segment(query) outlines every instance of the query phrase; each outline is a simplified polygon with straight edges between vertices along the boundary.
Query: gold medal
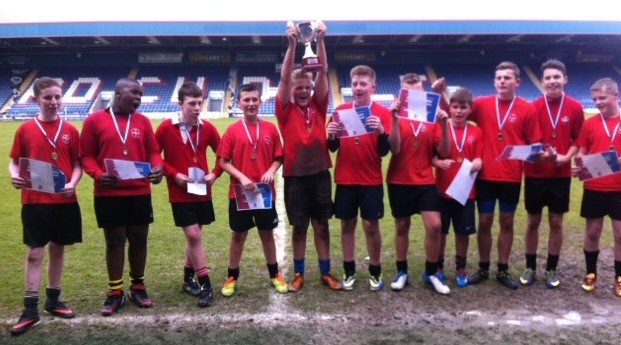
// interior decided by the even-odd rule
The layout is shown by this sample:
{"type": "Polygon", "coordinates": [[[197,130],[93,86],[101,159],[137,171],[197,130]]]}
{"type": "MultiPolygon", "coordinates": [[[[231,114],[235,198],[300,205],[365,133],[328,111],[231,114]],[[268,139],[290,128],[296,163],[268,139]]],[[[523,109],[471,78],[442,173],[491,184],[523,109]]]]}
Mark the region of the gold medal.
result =
{"type": "Polygon", "coordinates": [[[552,134],[552,138],[555,139],[557,138],[557,134],[556,131],[553,131],[552,134]]]}
{"type": "Polygon", "coordinates": [[[360,144],[360,138],[359,137],[355,137],[355,144],[360,144]]]}
{"type": "Polygon", "coordinates": [[[461,156],[457,158],[457,162],[460,163],[464,162],[463,161],[463,159],[461,156]]]}
{"type": "Polygon", "coordinates": [[[193,157],[193,162],[196,163],[198,162],[198,160],[196,156],[193,157]]]}
{"type": "Polygon", "coordinates": [[[59,157],[59,156],[58,152],[54,151],[53,153],[52,151],[51,157],[53,160],[57,160],[59,157]]]}
{"type": "Polygon", "coordinates": [[[616,151],[615,147],[611,144],[610,149],[611,152],[615,152],[616,151]]]}
{"type": "Polygon", "coordinates": [[[413,144],[415,147],[419,145],[419,140],[418,139],[414,139],[413,142],[413,144]]]}
{"type": "Polygon", "coordinates": [[[498,133],[498,140],[501,141],[505,138],[504,137],[502,133],[498,133]]]}
{"type": "Polygon", "coordinates": [[[127,147],[124,147],[123,149],[123,153],[124,155],[128,155],[129,153],[129,151],[127,147]]]}
{"type": "Polygon", "coordinates": [[[312,129],[312,127],[307,127],[307,132],[310,133],[311,133],[312,129]]]}
{"type": "Polygon", "coordinates": [[[257,156],[255,152],[252,153],[250,158],[253,160],[256,160],[257,156]]]}

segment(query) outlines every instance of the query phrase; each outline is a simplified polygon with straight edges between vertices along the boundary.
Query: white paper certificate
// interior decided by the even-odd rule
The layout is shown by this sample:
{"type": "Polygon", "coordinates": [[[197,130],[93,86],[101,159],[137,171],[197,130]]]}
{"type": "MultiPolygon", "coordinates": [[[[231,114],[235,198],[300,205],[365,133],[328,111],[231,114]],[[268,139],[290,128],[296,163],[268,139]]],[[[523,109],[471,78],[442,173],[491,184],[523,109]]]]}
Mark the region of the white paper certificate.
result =
{"type": "Polygon", "coordinates": [[[467,159],[464,159],[460,169],[446,191],[446,194],[450,196],[461,204],[465,205],[471,192],[477,176],[478,172],[471,173],[473,163],[467,159]]]}
{"type": "Polygon", "coordinates": [[[501,154],[497,158],[497,160],[510,160],[508,159],[516,160],[520,160],[530,162],[532,162],[535,155],[542,151],[543,148],[543,144],[534,144],[530,145],[510,145],[506,146],[501,154]]]}
{"type": "Polygon", "coordinates": [[[187,184],[187,192],[191,194],[200,195],[207,195],[207,186],[204,180],[205,175],[205,171],[197,167],[188,167],[188,176],[190,181],[187,184]]]}
{"type": "Polygon", "coordinates": [[[106,167],[107,174],[118,177],[121,180],[139,179],[147,177],[151,172],[151,168],[149,163],[145,162],[139,162],[126,160],[114,159],[104,159],[104,163],[106,167]]]}

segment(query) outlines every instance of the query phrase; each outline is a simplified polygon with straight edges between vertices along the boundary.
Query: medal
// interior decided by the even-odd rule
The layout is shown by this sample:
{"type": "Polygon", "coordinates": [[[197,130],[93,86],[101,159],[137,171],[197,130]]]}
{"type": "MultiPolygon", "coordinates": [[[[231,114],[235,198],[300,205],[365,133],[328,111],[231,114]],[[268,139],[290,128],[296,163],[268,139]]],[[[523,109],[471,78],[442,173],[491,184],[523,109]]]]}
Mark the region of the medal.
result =
{"type": "MultiPolygon", "coordinates": [[[[467,137],[468,127],[468,123],[465,124],[462,139],[460,143],[459,143],[455,129],[454,125],[453,124],[451,120],[450,128],[453,141],[454,142],[456,147],[459,154],[461,154],[465,146],[466,139],[467,137]]],[[[464,160],[461,156],[461,155],[457,158],[457,162],[460,163],[464,160]]]]}
{"type": "Polygon", "coordinates": [[[500,111],[500,101],[496,96],[496,105],[497,117],[497,121],[499,128],[498,140],[502,141],[504,138],[503,133],[502,135],[502,130],[507,120],[510,116],[512,110],[515,104],[517,98],[514,96],[504,117],[502,115],[500,111]]]}
{"type": "Polygon", "coordinates": [[[355,137],[355,143],[356,145],[360,144],[360,138],[359,137],[355,137]]]}
{"type": "Polygon", "coordinates": [[[552,138],[555,139],[557,138],[557,134],[556,129],[558,125],[558,122],[561,116],[561,112],[563,107],[565,98],[565,94],[563,92],[560,102],[559,108],[555,117],[552,116],[552,110],[549,103],[548,98],[544,96],[544,98],[547,110],[549,117],[553,130],[552,134],[552,138]]]}
{"type": "MultiPolygon", "coordinates": [[[[198,120],[197,125],[197,130],[196,141],[195,143],[191,134],[191,128],[189,131],[185,122],[180,119],[181,125],[182,130],[183,128],[183,134],[188,140],[192,149],[194,154],[193,161],[195,164],[197,161],[197,156],[196,158],[199,142],[200,144],[201,124],[200,119],[198,120]]],[[[185,139],[184,142],[185,144],[185,139]]]]}
{"type": "Polygon", "coordinates": [[[614,152],[615,151],[616,151],[614,147],[614,142],[619,129],[621,123],[621,119],[617,122],[616,126],[611,134],[608,127],[606,122],[605,119],[601,113],[600,114],[601,120],[606,133],[610,140],[610,151],[614,152]]]}
{"type": "Polygon", "coordinates": [[[196,163],[198,162],[198,160],[196,156],[193,157],[193,162],[196,163]]]}
{"type": "Polygon", "coordinates": [[[310,133],[311,133],[312,129],[311,127],[307,127],[307,132],[310,133]]]}
{"type": "Polygon", "coordinates": [[[45,130],[37,118],[38,116],[38,115],[34,117],[34,120],[37,125],[52,147],[53,149],[51,156],[53,160],[58,160],[59,156],[58,152],[56,151],[56,147],[61,133],[64,127],[64,121],[61,116],[60,118],[59,116],[60,121],[59,125],[58,130],[54,138],[51,138],[45,130]]]}
{"type": "Polygon", "coordinates": [[[245,119],[242,119],[242,122],[249,140],[251,147],[252,145],[253,151],[250,157],[252,160],[256,160],[257,156],[257,153],[256,153],[259,140],[260,136],[260,130],[261,124],[259,119],[257,117],[257,123],[256,140],[253,140],[248,129],[245,119]]]}
{"type": "Polygon", "coordinates": [[[411,122],[409,122],[410,127],[411,127],[414,138],[413,143],[413,144],[416,148],[419,144],[420,143],[418,137],[420,132],[424,125],[421,123],[420,122],[418,128],[415,129],[413,123],[411,122]]]}
{"type": "Polygon", "coordinates": [[[118,135],[123,145],[123,153],[124,155],[128,155],[129,151],[127,147],[125,146],[128,135],[130,131],[130,127],[131,119],[132,115],[130,113],[128,116],[126,128],[124,134],[121,134],[121,129],[119,124],[116,119],[115,115],[114,115],[112,107],[110,107],[109,110],[118,135]]]}

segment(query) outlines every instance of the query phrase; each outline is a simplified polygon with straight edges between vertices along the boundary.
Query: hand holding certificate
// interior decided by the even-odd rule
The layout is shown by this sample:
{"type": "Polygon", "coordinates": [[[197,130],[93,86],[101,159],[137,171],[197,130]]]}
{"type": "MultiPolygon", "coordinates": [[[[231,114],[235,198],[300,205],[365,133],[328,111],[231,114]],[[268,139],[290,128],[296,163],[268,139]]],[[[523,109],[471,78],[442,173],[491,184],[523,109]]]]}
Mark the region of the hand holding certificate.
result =
{"type": "Polygon", "coordinates": [[[534,157],[541,153],[543,148],[543,144],[539,143],[538,144],[526,145],[507,145],[501,154],[497,158],[497,160],[507,160],[511,159],[516,160],[520,160],[530,162],[534,162],[534,157]]]}
{"type": "Polygon", "coordinates": [[[337,135],[337,137],[350,137],[368,134],[374,132],[374,129],[367,125],[367,121],[371,114],[370,106],[364,106],[362,107],[352,108],[335,111],[333,115],[333,121],[342,125],[342,129],[337,135]]]}
{"type": "Polygon", "coordinates": [[[188,176],[189,180],[187,183],[187,191],[189,194],[202,195],[207,195],[207,185],[204,179],[205,177],[205,171],[197,167],[189,167],[188,172],[188,176]]]}
{"type": "Polygon", "coordinates": [[[576,158],[575,161],[578,170],[576,174],[581,181],[585,181],[618,173],[621,172],[621,168],[618,163],[618,156],[616,151],[606,151],[604,152],[581,156],[576,158]]]}
{"type": "Polygon", "coordinates": [[[441,98],[440,94],[410,89],[400,89],[399,101],[401,106],[398,116],[404,118],[417,121],[435,123],[439,108],[441,98]]]}
{"type": "Polygon", "coordinates": [[[447,189],[446,194],[450,196],[461,204],[465,205],[471,192],[477,177],[478,172],[472,172],[473,168],[473,164],[469,159],[464,159],[460,168],[455,177],[447,189]]]}
{"type": "Polygon", "coordinates": [[[104,159],[104,163],[106,168],[107,175],[114,176],[120,180],[140,179],[147,177],[151,174],[151,165],[147,162],[139,162],[126,160],[114,159],[104,159]]]}
{"type": "Polygon", "coordinates": [[[48,193],[58,193],[65,188],[66,182],[66,176],[59,168],[50,163],[34,159],[21,157],[19,160],[19,175],[25,182],[22,188],[30,189],[48,193]]]}
{"type": "Polygon", "coordinates": [[[270,209],[272,206],[272,191],[270,185],[266,183],[257,183],[254,191],[245,190],[242,185],[238,184],[233,185],[238,212],[239,211],[261,209],[270,209]]]}

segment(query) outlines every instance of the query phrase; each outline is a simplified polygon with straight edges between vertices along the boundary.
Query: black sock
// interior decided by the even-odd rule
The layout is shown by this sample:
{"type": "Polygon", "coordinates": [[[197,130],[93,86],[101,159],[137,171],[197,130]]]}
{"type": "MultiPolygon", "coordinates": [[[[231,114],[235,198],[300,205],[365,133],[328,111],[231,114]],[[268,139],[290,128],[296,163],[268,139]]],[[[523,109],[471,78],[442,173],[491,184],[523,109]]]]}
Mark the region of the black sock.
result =
{"type": "Polygon", "coordinates": [[[190,267],[184,267],[184,281],[187,281],[194,277],[196,272],[195,272],[194,268],[190,267]]]}
{"type": "Polygon", "coordinates": [[[277,276],[278,272],[278,265],[277,263],[269,264],[268,262],[267,266],[270,278],[271,279],[275,278],[277,276]]]}
{"type": "Polygon", "coordinates": [[[548,254],[546,267],[546,271],[551,271],[556,270],[558,263],[559,259],[559,255],[554,255],[548,254]]]}
{"type": "Polygon", "coordinates": [[[593,251],[588,251],[584,250],[585,260],[586,264],[586,268],[587,274],[592,273],[596,274],[597,270],[597,264],[599,252],[599,250],[593,251]]]}
{"type": "Polygon", "coordinates": [[[240,271],[239,267],[234,269],[233,269],[229,267],[228,270],[228,277],[232,277],[236,280],[238,280],[239,279],[240,271]]]}
{"type": "Polygon", "coordinates": [[[509,268],[509,265],[507,264],[498,263],[497,266],[498,272],[504,271],[502,272],[507,272],[509,268]]]}
{"type": "Polygon", "coordinates": [[[490,262],[479,262],[479,267],[480,269],[485,271],[489,271],[490,266],[490,262]]]}
{"type": "Polygon", "coordinates": [[[373,265],[369,264],[368,270],[370,275],[378,279],[381,275],[381,265],[373,265]]]}
{"type": "Polygon", "coordinates": [[[526,267],[533,270],[536,270],[537,264],[536,266],[537,254],[525,254],[526,260],[526,267]]]}
{"type": "Polygon", "coordinates": [[[343,262],[344,266],[345,275],[349,277],[355,275],[356,271],[355,261],[345,261],[343,262]]]}
{"type": "Polygon", "coordinates": [[[404,261],[396,261],[396,265],[398,273],[399,272],[405,272],[407,275],[408,268],[408,264],[407,260],[402,260],[404,261]]]}
{"type": "Polygon", "coordinates": [[[437,273],[437,262],[431,262],[426,260],[425,263],[425,272],[428,277],[437,273]]]}
{"type": "Polygon", "coordinates": [[[615,259],[614,263],[615,271],[615,277],[617,277],[621,276],[621,261],[616,261],[615,259]]]}
{"type": "Polygon", "coordinates": [[[24,298],[24,302],[25,312],[31,314],[38,314],[39,293],[38,292],[30,291],[26,291],[26,294],[24,298]]]}
{"type": "Polygon", "coordinates": [[[211,286],[209,275],[207,275],[203,277],[199,277],[198,280],[199,285],[206,288],[207,289],[209,289],[211,286]]]}
{"type": "Polygon", "coordinates": [[[467,258],[465,257],[456,255],[455,258],[456,270],[459,269],[464,269],[466,266],[467,262],[467,258]]]}
{"type": "Polygon", "coordinates": [[[52,288],[48,287],[47,289],[46,287],[46,292],[47,300],[53,302],[55,302],[59,300],[59,297],[61,292],[60,288],[52,288]]]}
{"type": "Polygon", "coordinates": [[[138,276],[140,277],[133,276],[131,272],[130,273],[131,283],[132,285],[137,284],[143,284],[144,282],[144,276],[138,276]]]}
{"type": "Polygon", "coordinates": [[[444,266],[444,258],[443,256],[438,259],[437,266],[439,271],[442,270],[443,270],[444,266]]]}

